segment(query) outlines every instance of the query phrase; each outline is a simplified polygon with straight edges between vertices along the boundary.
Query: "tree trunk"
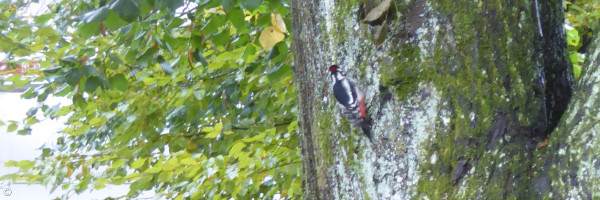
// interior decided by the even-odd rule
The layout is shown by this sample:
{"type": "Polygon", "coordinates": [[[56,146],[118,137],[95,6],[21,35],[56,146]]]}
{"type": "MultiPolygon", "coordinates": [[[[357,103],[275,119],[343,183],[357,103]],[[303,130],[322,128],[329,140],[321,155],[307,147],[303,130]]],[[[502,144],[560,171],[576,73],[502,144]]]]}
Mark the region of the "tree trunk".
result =
{"type": "Polygon", "coordinates": [[[555,199],[600,199],[600,161],[598,157],[600,150],[600,141],[596,140],[596,136],[600,139],[600,35],[596,34],[596,39],[589,47],[587,60],[582,75],[576,85],[572,100],[560,124],[550,137],[550,145],[546,153],[546,158],[542,163],[543,167],[537,178],[536,189],[555,199]]]}
{"type": "Polygon", "coordinates": [[[292,0],[291,5],[294,61],[299,103],[299,121],[303,159],[303,183],[305,199],[425,199],[532,198],[547,195],[552,191],[548,181],[552,176],[539,175],[552,171],[539,172],[548,150],[537,150],[536,146],[553,130],[564,111],[571,94],[571,88],[562,27],[562,0],[514,0],[510,1],[436,0],[393,1],[380,18],[371,23],[363,23],[364,16],[377,13],[377,6],[387,0],[312,1],[292,0]],[[371,144],[358,127],[341,117],[333,99],[327,68],[332,64],[337,64],[365,90],[374,139],[371,144]]]}

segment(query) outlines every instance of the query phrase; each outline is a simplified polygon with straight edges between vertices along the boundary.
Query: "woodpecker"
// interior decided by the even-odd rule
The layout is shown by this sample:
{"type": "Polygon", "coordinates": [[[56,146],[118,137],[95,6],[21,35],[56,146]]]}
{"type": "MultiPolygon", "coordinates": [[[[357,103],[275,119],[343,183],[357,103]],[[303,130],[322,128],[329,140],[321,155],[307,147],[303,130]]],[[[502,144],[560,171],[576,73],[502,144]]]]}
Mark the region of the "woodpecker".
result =
{"type": "Polygon", "coordinates": [[[344,76],[337,65],[331,65],[329,69],[333,83],[333,93],[336,100],[337,104],[342,111],[344,117],[348,118],[355,123],[360,127],[371,142],[372,142],[372,137],[370,131],[370,123],[367,119],[367,113],[365,105],[365,96],[363,92],[357,87],[355,83],[344,76]]]}

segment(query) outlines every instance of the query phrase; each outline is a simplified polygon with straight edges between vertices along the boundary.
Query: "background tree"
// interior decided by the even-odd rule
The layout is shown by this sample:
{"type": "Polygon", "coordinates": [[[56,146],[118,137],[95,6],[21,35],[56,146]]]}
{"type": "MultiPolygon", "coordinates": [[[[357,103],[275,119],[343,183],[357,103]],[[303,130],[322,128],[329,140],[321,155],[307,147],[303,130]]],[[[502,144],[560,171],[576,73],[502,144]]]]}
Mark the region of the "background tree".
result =
{"type": "Polygon", "coordinates": [[[43,154],[35,160],[5,163],[22,169],[17,173],[0,178],[9,183],[15,181],[37,182],[51,187],[52,191],[58,187],[68,191],[62,198],[68,198],[74,194],[102,188],[107,184],[131,183],[129,193],[121,198],[133,198],[145,190],[153,190],[164,198],[219,199],[243,199],[279,196],[293,198],[301,195],[300,168],[300,156],[298,147],[296,97],[291,65],[292,59],[289,49],[290,40],[285,35],[285,23],[289,23],[287,0],[246,0],[198,1],[170,0],[119,0],[61,1],[49,6],[51,12],[29,18],[22,13],[31,1],[0,1],[1,51],[8,54],[8,68],[33,60],[40,63],[41,69],[28,71],[28,77],[18,74],[2,77],[3,89],[25,85],[31,81],[44,81],[43,86],[35,88],[31,87],[22,94],[23,99],[37,99],[39,105],[28,110],[28,118],[21,122],[13,121],[5,122],[9,131],[17,130],[19,134],[29,134],[31,125],[41,120],[35,113],[42,112],[46,119],[67,118],[65,126],[55,144],[43,148],[43,154]],[[49,96],[65,97],[73,100],[73,105],[50,105],[44,100],[49,96]],[[277,28],[278,35],[270,34],[277,28]],[[261,38],[263,31],[268,34],[261,38]]]}
{"type": "Polygon", "coordinates": [[[551,136],[549,147],[543,152],[539,166],[543,166],[536,178],[535,189],[550,197],[560,199],[594,199],[600,197],[600,161],[597,153],[600,149],[599,143],[596,139],[599,135],[600,129],[599,97],[600,85],[598,81],[600,69],[600,35],[596,34],[595,41],[591,43],[590,48],[588,52],[589,56],[584,66],[580,80],[576,84],[572,100],[561,123],[551,136]]]}

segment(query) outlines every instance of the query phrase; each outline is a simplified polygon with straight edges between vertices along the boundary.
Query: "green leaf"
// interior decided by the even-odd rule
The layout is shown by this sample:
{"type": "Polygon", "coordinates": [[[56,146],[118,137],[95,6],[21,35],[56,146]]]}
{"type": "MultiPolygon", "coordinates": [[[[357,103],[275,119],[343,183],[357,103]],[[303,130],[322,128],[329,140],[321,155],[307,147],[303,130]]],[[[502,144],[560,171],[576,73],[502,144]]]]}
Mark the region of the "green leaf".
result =
{"type": "Polygon", "coordinates": [[[218,47],[223,47],[228,43],[230,38],[229,31],[230,30],[226,29],[218,34],[211,37],[210,38],[214,45],[218,47]]]}
{"type": "Polygon", "coordinates": [[[222,0],[221,3],[223,7],[226,11],[228,11],[232,10],[235,5],[236,3],[237,5],[237,0],[222,0]]]}
{"type": "Polygon", "coordinates": [[[178,38],[171,37],[171,35],[165,34],[163,38],[165,48],[169,48],[170,53],[172,53],[172,49],[176,49],[184,45],[187,46],[186,40],[185,40],[180,37],[176,37],[178,38]]]}
{"type": "Polygon", "coordinates": [[[161,182],[166,182],[170,181],[173,177],[173,172],[171,171],[164,171],[160,173],[158,177],[158,181],[161,182]]]}
{"type": "Polygon", "coordinates": [[[246,145],[243,141],[239,141],[235,143],[231,148],[229,152],[230,157],[232,155],[237,155],[246,145]]]}
{"type": "Polygon", "coordinates": [[[57,36],[58,34],[53,28],[49,27],[44,27],[35,31],[35,34],[40,37],[45,38],[51,36],[57,36]]]}
{"type": "Polygon", "coordinates": [[[213,131],[209,132],[205,137],[206,138],[212,139],[217,137],[221,132],[213,131]]]}
{"type": "Polygon", "coordinates": [[[195,60],[200,62],[204,67],[207,67],[209,65],[208,62],[202,54],[202,52],[198,50],[196,50],[193,54],[193,56],[195,60]]]}
{"type": "Polygon", "coordinates": [[[91,23],[87,23],[82,26],[78,29],[78,32],[83,38],[87,38],[98,35],[100,32],[100,23],[98,22],[93,22],[91,23]]]}
{"type": "Polygon", "coordinates": [[[116,0],[116,1],[112,3],[110,8],[122,19],[128,22],[131,22],[137,19],[140,14],[140,9],[138,6],[137,2],[136,2],[132,0],[116,0]]]}
{"type": "Polygon", "coordinates": [[[39,110],[38,108],[40,107],[33,107],[29,109],[26,113],[27,116],[30,117],[34,116],[37,112],[39,110]]]}
{"type": "Polygon", "coordinates": [[[88,186],[90,181],[90,176],[86,176],[84,179],[79,182],[79,185],[78,183],[75,190],[78,194],[79,193],[84,190],[87,189],[88,186]]]}
{"type": "Polygon", "coordinates": [[[130,180],[139,178],[141,175],[140,173],[135,172],[133,173],[126,175],[128,176],[122,177],[125,179],[130,180]]]}
{"type": "Polygon", "coordinates": [[[128,22],[120,17],[116,12],[111,10],[106,18],[103,23],[105,26],[107,28],[111,30],[116,30],[128,24],[128,22]]]}
{"type": "Polygon", "coordinates": [[[45,14],[44,14],[37,16],[34,18],[34,22],[39,25],[43,25],[46,24],[47,21],[53,17],[55,16],[51,13],[47,13],[45,14]]]}
{"type": "Polygon", "coordinates": [[[168,29],[172,29],[178,27],[185,22],[185,20],[180,18],[173,18],[169,23],[167,26],[168,29]]]}
{"type": "Polygon", "coordinates": [[[177,152],[184,149],[188,146],[189,142],[189,140],[185,138],[181,137],[180,137],[172,139],[169,143],[169,151],[172,152],[177,152]]]}
{"type": "Polygon", "coordinates": [[[211,127],[203,128],[202,131],[209,132],[205,137],[206,138],[211,138],[209,139],[215,138],[219,135],[221,134],[223,125],[222,123],[218,123],[213,127],[211,127]]]}
{"type": "Polygon", "coordinates": [[[44,148],[43,150],[42,157],[47,157],[51,155],[52,155],[51,150],[50,148],[44,148]]]}
{"type": "Polygon", "coordinates": [[[164,72],[168,74],[172,74],[173,73],[173,69],[170,65],[163,57],[159,55],[157,58],[157,60],[161,66],[164,72]]]}
{"type": "Polygon", "coordinates": [[[114,62],[119,65],[123,64],[123,61],[117,54],[111,53],[110,52],[109,57],[113,62],[114,62]]]}
{"type": "Polygon", "coordinates": [[[180,166],[179,159],[177,158],[173,158],[168,160],[162,165],[163,167],[163,171],[171,171],[176,168],[180,166]]]}
{"type": "Polygon", "coordinates": [[[95,76],[91,76],[86,80],[85,87],[85,91],[89,93],[93,93],[102,83],[101,79],[95,76]]]}
{"type": "Polygon", "coordinates": [[[130,192],[132,191],[136,191],[143,190],[147,189],[152,186],[151,179],[152,181],[153,176],[145,175],[146,176],[142,176],[130,185],[130,192]]]}
{"type": "Polygon", "coordinates": [[[217,155],[219,156],[213,157],[215,158],[214,160],[217,167],[222,168],[225,166],[224,157],[221,155],[217,155]]]}
{"type": "Polygon", "coordinates": [[[140,158],[136,160],[132,163],[131,162],[130,168],[133,169],[137,169],[141,167],[145,164],[146,160],[146,158],[140,158]]]}
{"type": "Polygon", "coordinates": [[[256,141],[261,140],[266,137],[266,132],[264,132],[260,134],[253,137],[244,139],[245,142],[252,142],[256,141]]]}
{"type": "Polygon", "coordinates": [[[185,158],[181,160],[180,159],[180,163],[186,165],[193,165],[197,163],[193,158],[185,158]]]}
{"type": "Polygon", "coordinates": [[[272,60],[280,55],[279,48],[275,47],[274,49],[273,47],[267,56],[266,59],[271,60],[272,60]]]}
{"type": "Polygon", "coordinates": [[[269,72],[267,72],[267,78],[268,78],[270,82],[274,83],[279,81],[287,76],[291,76],[293,75],[293,71],[291,67],[292,66],[286,65],[288,64],[284,64],[280,66],[269,72]]]}
{"type": "Polygon", "coordinates": [[[154,61],[155,54],[156,54],[158,50],[155,48],[149,48],[138,58],[138,62],[141,64],[147,65],[147,63],[154,61]]]}
{"type": "Polygon", "coordinates": [[[244,28],[245,28],[246,23],[244,17],[245,17],[244,14],[243,10],[239,8],[235,8],[233,9],[227,13],[227,18],[237,30],[240,31],[244,28]]]}
{"type": "Polygon", "coordinates": [[[96,22],[101,22],[107,17],[109,9],[106,7],[102,7],[98,9],[84,14],[83,17],[83,22],[87,23],[96,22]]]}
{"type": "Polygon", "coordinates": [[[298,195],[301,195],[302,193],[301,183],[300,183],[297,181],[293,181],[291,184],[291,186],[289,190],[289,194],[290,193],[298,195]]]}
{"type": "Polygon", "coordinates": [[[88,122],[90,125],[97,126],[101,125],[102,121],[102,119],[97,117],[92,119],[88,122]]]}
{"type": "Polygon", "coordinates": [[[567,30],[567,41],[568,45],[575,46],[577,46],[579,43],[580,37],[578,31],[575,29],[571,29],[567,30]]]}
{"type": "Polygon", "coordinates": [[[105,185],[109,183],[109,181],[107,179],[103,178],[98,178],[94,179],[94,189],[101,189],[105,187],[105,185]]]}
{"type": "Polygon", "coordinates": [[[8,125],[7,130],[7,132],[14,132],[18,127],[19,126],[15,123],[10,123],[12,124],[8,125]]]}
{"type": "Polygon", "coordinates": [[[571,52],[569,56],[572,64],[573,66],[573,74],[575,78],[578,78],[580,76],[582,68],[581,69],[580,60],[581,55],[577,52],[571,52]]]}
{"type": "Polygon", "coordinates": [[[262,4],[262,0],[242,0],[241,4],[243,8],[250,11],[254,11],[256,9],[262,4]]]}
{"type": "Polygon", "coordinates": [[[217,32],[219,28],[223,26],[226,20],[226,16],[222,15],[216,15],[218,16],[213,16],[207,24],[201,29],[202,33],[206,35],[210,35],[215,33],[217,32]]]}
{"type": "Polygon", "coordinates": [[[288,132],[291,132],[289,133],[293,132],[298,129],[298,122],[299,121],[296,120],[292,121],[288,127],[288,132]]]}
{"type": "Polygon", "coordinates": [[[39,70],[43,72],[46,73],[53,74],[57,72],[61,69],[62,69],[62,66],[58,66],[53,68],[47,68],[39,70]]]}
{"type": "Polygon", "coordinates": [[[148,86],[153,84],[157,83],[157,80],[153,78],[149,77],[145,77],[147,78],[143,78],[142,81],[144,84],[148,86]]]}
{"type": "Polygon", "coordinates": [[[116,75],[110,78],[109,81],[112,87],[118,90],[122,91],[126,91],[129,87],[129,83],[126,77],[122,74],[116,74],[116,75]]]}
{"type": "Polygon", "coordinates": [[[118,168],[122,166],[127,160],[125,159],[119,159],[115,161],[114,160],[111,166],[111,168],[118,168]]]}
{"type": "Polygon", "coordinates": [[[184,4],[183,0],[157,0],[155,4],[157,8],[158,9],[162,9],[167,8],[172,11],[174,11],[178,8],[184,4]]]}
{"type": "MultiPolygon", "coordinates": [[[[258,40],[261,30],[271,24],[271,12],[281,13],[289,21],[289,5],[280,0],[206,0],[194,1],[172,0],[101,0],[88,2],[78,1],[62,2],[51,6],[51,13],[36,17],[24,18],[17,17],[23,8],[1,3],[0,24],[7,31],[0,35],[0,51],[10,52],[7,67],[0,66],[0,71],[29,61],[16,55],[43,55],[38,68],[29,71],[40,76],[5,76],[15,85],[41,81],[47,84],[28,88],[20,97],[37,98],[39,106],[28,113],[29,117],[19,121],[4,121],[5,130],[27,134],[32,130],[27,124],[39,124],[35,117],[41,114],[52,119],[64,117],[65,126],[61,131],[64,135],[54,141],[55,145],[42,147],[38,159],[20,169],[15,176],[3,176],[10,180],[49,184],[49,188],[58,188],[58,184],[68,193],[75,194],[103,188],[110,184],[130,184],[131,191],[120,198],[128,199],[137,197],[145,190],[156,190],[165,194],[165,198],[214,199],[247,199],[273,196],[280,193],[284,199],[300,199],[299,191],[283,192],[290,189],[292,180],[299,180],[300,170],[296,164],[288,164],[300,160],[296,125],[271,128],[273,123],[288,119],[293,120],[297,112],[292,72],[287,69],[293,61],[287,46],[291,37],[275,45],[269,61],[258,40]],[[51,102],[53,96],[65,97],[73,102],[51,102]],[[232,131],[233,126],[248,129],[232,131]],[[266,176],[273,176],[271,181],[263,181],[266,176]],[[99,169],[105,173],[95,173],[99,169]]],[[[1,87],[11,87],[4,83],[1,87]]]]}
{"type": "Polygon", "coordinates": [[[27,169],[31,169],[34,166],[35,162],[33,161],[26,160],[22,160],[16,163],[17,168],[18,167],[25,170],[27,169]]]}
{"type": "Polygon", "coordinates": [[[32,87],[29,87],[28,91],[27,89],[22,95],[21,93],[21,98],[27,99],[31,99],[37,96],[37,92],[34,91],[36,90],[32,87]]]}
{"type": "Polygon", "coordinates": [[[73,104],[79,107],[80,108],[85,109],[87,107],[87,103],[85,99],[79,94],[80,95],[75,95],[73,98],[73,104]]]}
{"type": "Polygon", "coordinates": [[[66,73],[65,77],[66,81],[69,85],[74,86],[79,83],[79,82],[81,78],[82,74],[80,70],[81,69],[72,69],[67,73],[66,73]]]}
{"type": "Polygon", "coordinates": [[[158,173],[162,171],[162,165],[160,166],[155,166],[144,171],[144,173],[152,173],[150,174],[158,173]]]}
{"type": "Polygon", "coordinates": [[[220,131],[222,131],[223,125],[222,123],[217,123],[214,127],[214,131],[222,132],[220,131]]]}

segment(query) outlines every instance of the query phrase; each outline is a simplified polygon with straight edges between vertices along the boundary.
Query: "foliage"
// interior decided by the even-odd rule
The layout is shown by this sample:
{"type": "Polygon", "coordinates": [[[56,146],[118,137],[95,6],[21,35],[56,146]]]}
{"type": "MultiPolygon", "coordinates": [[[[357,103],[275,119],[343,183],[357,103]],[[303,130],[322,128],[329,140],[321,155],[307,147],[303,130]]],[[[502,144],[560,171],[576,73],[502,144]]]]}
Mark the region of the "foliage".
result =
{"type": "Polygon", "coordinates": [[[66,123],[55,145],[43,147],[43,154],[33,161],[9,161],[6,166],[20,167],[20,171],[0,178],[9,182],[17,181],[38,182],[55,189],[59,186],[70,192],[61,198],[67,198],[75,193],[104,188],[106,184],[131,183],[129,194],[120,198],[132,198],[147,190],[153,190],[165,198],[228,199],[270,198],[277,194],[282,197],[299,198],[301,193],[301,173],[297,131],[295,90],[291,65],[290,36],[278,43],[269,51],[261,48],[258,38],[262,30],[271,25],[272,12],[280,14],[284,22],[289,24],[289,0],[106,0],[62,1],[50,6],[51,12],[30,18],[23,15],[27,3],[20,1],[0,1],[0,51],[8,54],[7,67],[34,61],[40,63],[40,69],[29,70],[27,75],[4,76],[0,82],[6,88],[23,85],[33,81],[44,81],[43,85],[37,88],[30,88],[21,95],[25,99],[36,99],[40,103],[28,112],[28,117],[21,122],[7,122],[7,129],[28,135],[31,126],[41,120],[35,114],[40,111],[49,119],[66,118],[66,123]],[[49,105],[45,101],[48,96],[72,98],[73,105],[49,105]]]}
{"type": "Polygon", "coordinates": [[[566,19],[566,29],[568,49],[569,57],[573,66],[574,76],[578,78],[581,72],[581,66],[585,59],[585,49],[581,49],[591,42],[592,34],[596,33],[600,28],[600,2],[596,0],[565,0],[565,5],[567,6],[566,19]]]}

